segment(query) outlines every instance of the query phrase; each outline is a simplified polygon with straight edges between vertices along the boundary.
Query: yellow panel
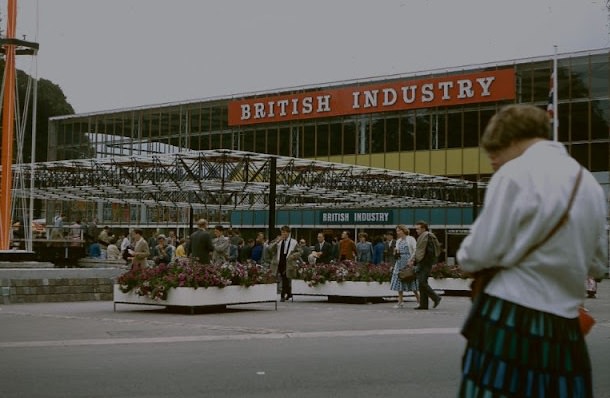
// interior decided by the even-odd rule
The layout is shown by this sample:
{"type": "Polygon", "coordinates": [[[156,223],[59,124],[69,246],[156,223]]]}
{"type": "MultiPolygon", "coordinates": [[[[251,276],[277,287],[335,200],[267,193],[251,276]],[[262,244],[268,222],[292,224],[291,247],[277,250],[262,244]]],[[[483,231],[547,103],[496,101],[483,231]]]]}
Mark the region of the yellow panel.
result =
{"type": "Polygon", "coordinates": [[[386,159],[389,157],[393,155],[389,153],[386,157],[383,153],[376,153],[370,155],[371,163],[370,161],[370,166],[376,168],[386,168],[386,159]]]}
{"type": "Polygon", "coordinates": [[[446,151],[442,150],[436,150],[431,152],[431,175],[446,175],[446,151]]]}
{"type": "Polygon", "coordinates": [[[414,172],[415,170],[415,153],[413,152],[403,152],[399,154],[400,161],[399,162],[399,170],[404,171],[414,172]]]}
{"type": "Polygon", "coordinates": [[[350,165],[355,165],[356,163],[356,156],[354,155],[344,155],[341,161],[340,159],[339,162],[350,165]]]}
{"type": "Polygon", "coordinates": [[[480,148],[464,148],[463,153],[464,158],[463,160],[464,174],[479,174],[480,156],[480,148]]]}
{"type": "Polygon", "coordinates": [[[430,174],[430,151],[419,151],[415,153],[415,172],[420,173],[426,174],[430,174]]]}
{"type": "Polygon", "coordinates": [[[362,166],[370,167],[370,155],[358,155],[356,158],[356,164],[362,166]]]}
{"type": "Polygon", "coordinates": [[[329,156],[328,159],[329,162],[338,163],[342,163],[343,161],[343,159],[341,155],[336,155],[334,156],[329,156]]]}
{"type": "Polygon", "coordinates": [[[447,164],[447,176],[462,175],[462,149],[449,149],[445,152],[447,152],[447,156],[446,160],[447,164]]]}
{"type": "Polygon", "coordinates": [[[487,156],[486,152],[484,150],[480,150],[480,173],[483,174],[488,174],[493,173],[493,169],[492,168],[488,157],[487,156]]]}
{"type": "Polygon", "coordinates": [[[393,170],[401,170],[400,167],[400,154],[396,152],[391,152],[393,153],[389,153],[385,154],[385,168],[393,170]]]}

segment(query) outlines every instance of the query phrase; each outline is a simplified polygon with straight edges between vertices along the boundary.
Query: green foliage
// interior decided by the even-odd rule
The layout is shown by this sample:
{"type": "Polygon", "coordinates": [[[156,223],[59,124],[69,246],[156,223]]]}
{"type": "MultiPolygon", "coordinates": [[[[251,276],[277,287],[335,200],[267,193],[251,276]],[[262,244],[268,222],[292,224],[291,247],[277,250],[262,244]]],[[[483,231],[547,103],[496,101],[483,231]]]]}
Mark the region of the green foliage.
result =
{"type": "MultiPolygon", "coordinates": [[[[36,138],[35,161],[42,162],[47,160],[47,150],[49,146],[48,133],[49,118],[55,116],[74,114],[74,109],[68,102],[63,92],[59,86],[48,80],[40,78],[38,81],[38,98],[36,124],[36,138]]],[[[31,97],[27,115],[22,115],[26,122],[26,132],[23,144],[24,151],[23,156],[26,163],[31,162],[31,153],[30,149],[32,144],[32,115],[33,107],[31,103],[31,97]]],[[[17,69],[17,78],[16,82],[17,86],[19,103],[19,109],[23,110],[29,78],[29,74],[17,69]]],[[[5,60],[0,60],[0,73],[4,75],[5,64],[5,60]]]]}

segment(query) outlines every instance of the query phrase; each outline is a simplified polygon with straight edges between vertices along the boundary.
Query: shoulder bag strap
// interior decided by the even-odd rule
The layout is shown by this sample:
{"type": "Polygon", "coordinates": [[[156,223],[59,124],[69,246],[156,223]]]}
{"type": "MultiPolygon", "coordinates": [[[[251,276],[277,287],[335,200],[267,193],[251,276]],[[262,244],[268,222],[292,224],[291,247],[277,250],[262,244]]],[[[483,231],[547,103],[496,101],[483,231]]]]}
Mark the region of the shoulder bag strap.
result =
{"type": "Polygon", "coordinates": [[[561,217],[555,225],[549,232],[544,239],[540,241],[536,244],[531,247],[521,258],[517,263],[518,264],[524,259],[545,243],[567,222],[569,215],[571,209],[577,192],[581,182],[583,171],[583,167],[581,166],[572,190],[568,205],[561,217]]]}

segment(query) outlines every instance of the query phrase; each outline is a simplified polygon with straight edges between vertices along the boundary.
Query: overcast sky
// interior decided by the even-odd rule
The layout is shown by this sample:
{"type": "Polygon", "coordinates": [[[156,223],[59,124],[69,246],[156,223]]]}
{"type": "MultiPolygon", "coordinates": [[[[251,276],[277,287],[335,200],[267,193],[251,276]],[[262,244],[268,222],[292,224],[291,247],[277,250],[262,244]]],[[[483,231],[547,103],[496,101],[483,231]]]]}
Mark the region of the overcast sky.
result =
{"type": "MultiPolygon", "coordinates": [[[[328,82],[516,59],[553,54],[553,44],[558,46],[559,53],[609,47],[608,14],[603,0],[225,0],[19,0],[17,34],[39,42],[38,76],[52,81],[60,86],[77,113],[90,112],[196,99],[328,82]]],[[[29,73],[31,65],[28,59],[21,59],[18,64],[29,73]]],[[[6,22],[6,0],[2,0],[3,29],[6,22]]]]}

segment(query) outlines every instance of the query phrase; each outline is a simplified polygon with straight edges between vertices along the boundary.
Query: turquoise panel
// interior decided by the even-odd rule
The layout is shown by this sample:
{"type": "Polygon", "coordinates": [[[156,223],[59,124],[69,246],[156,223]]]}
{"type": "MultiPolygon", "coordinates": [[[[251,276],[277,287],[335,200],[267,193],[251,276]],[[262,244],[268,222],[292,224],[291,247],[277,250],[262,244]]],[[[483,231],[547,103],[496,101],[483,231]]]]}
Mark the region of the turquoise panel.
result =
{"type": "Polygon", "coordinates": [[[399,225],[397,224],[413,225],[415,222],[415,213],[413,209],[396,209],[398,210],[394,210],[398,213],[396,220],[396,224],[399,225]]]}
{"type": "Polygon", "coordinates": [[[268,223],[268,211],[262,210],[264,211],[255,211],[254,224],[259,225],[267,225],[268,223]]]}
{"type": "Polygon", "coordinates": [[[428,223],[428,224],[432,224],[431,221],[431,209],[427,208],[417,208],[414,215],[415,219],[414,223],[418,221],[422,221],[422,220],[428,223]]]}

